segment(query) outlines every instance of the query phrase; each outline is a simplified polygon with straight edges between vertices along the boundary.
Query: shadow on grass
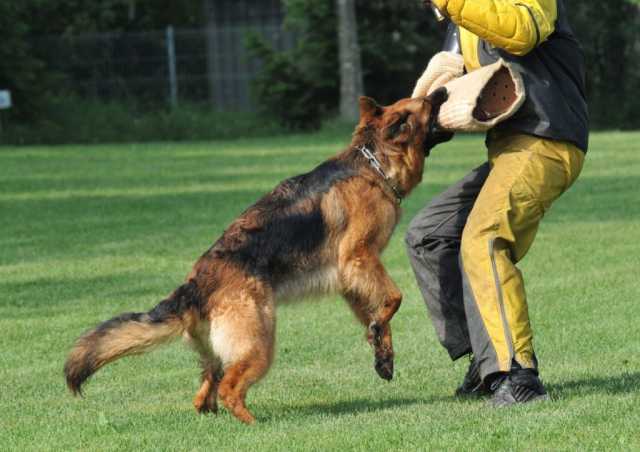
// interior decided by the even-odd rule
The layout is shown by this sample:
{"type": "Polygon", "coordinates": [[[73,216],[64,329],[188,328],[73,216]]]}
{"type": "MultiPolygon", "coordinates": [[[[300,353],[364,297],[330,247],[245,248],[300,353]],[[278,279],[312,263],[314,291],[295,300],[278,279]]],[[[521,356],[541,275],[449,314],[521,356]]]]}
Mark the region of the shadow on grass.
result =
{"type": "Polygon", "coordinates": [[[640,393],[640,372],[634,372],[604,377],[590,377],[559,383],[545,385],[552,398],[568,399],[589,394],[599,394],[597,393],[611,394],[640,393]]]}
{"type": "Polygon", "coordinates": [[[316,416],[321,414],[337,416],[373,412],[390,409],[399,408],[445,401],[450,401],[454,398],[450,396],[444,396],[440,397],[418,398],[399,398],[380,400],[373,400],[364,398],[351,400],[343,400],[323,402],[287,407],[290,411],[302,416],[316,416]]]}
{"type": "MultiPolygon", "coordinates": [[[[145,298],[151,298],[147,302],[152,304],[155,300],[160,301],[166,294],[166,290],[156,289],[152,282],[146,284],[137,272],[118,273],[110,273],[94,277],[59,278],[43,277],[21,282],[0,282],[0,292],[4,294],[3,308],[48,307],[67,304],[77,306],[79,300],[89,294],[95,294],[105,300],[119,299],[124,297],[145,298]],[[158,292],[156,297],[148,297],[150,293],[158,292]]],[[[19,311],[10,311],[2,314],[11,318],[21,318],[25,314],[19,311]]]]}
{"type": "MultiPolygon", "coordinates": [[[[442,402],[474,403],[485,399],[457,399],[451,395],[444,395],[424,398],[399,398],[380,400],[375,400],[364,398],[349,400],[328,401],[295,406],[282,406],[283,410],[292,413],[303,416],[311,416],[326,415],[337,416],[359,414],[380,411],[389,409],[409,407],[415,405],[425,405],[442,402]]],[[[569,399],[597,393],[610,394],[640,393],[640,372],[631,372],[608,377],[590,377],[546,385],[548,391],[553,399],[569,399]]],[[[272,420],[269,415],[261,421],[272,420]]]]}

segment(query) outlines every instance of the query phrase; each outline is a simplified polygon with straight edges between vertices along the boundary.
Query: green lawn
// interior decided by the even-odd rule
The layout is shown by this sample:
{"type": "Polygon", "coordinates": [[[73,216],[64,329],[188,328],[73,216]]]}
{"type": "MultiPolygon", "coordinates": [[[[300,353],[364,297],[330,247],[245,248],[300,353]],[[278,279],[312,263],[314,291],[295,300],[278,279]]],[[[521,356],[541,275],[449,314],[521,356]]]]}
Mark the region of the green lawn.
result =
{"type": "Polygon", "coordinates": [[[405,214],[384,257],[391,274],[405,294],[404,303],[393,321],[397,372],[391,384],[377,378],[363,332],[344,303],[335,296],[314,302],[288,304],[279,308],[277,358],[268,376],[249,393],[249,404],[259,421],[254,427],[243,426],[224,411],[218,416],[198,416],[190,405],[200,377],[195,355],[179,342],[141,357],[124,359],[102,370],[87,384],[85,399],[73,399],[66,390],[62,374],[63,360],[73,340],[84,330],[122,311],[148,310],[182,280],[193,262],[243,209],[285,177],[305,171],[346,145],[348,134],[324,134],[232,142],[0,149],[0,449],[105,450],[392,450],[549,449],[640,449],[640,394],[640,133],[595,133],[585,169],[575,186],[557,202],[543,223],[536,243],[523,265],[542,376],[554,401],[542,404],[495,411],[483,401],[459,401],[450,396],[466,369],[465,359],[452,364],[436,340],[405,255],[402,239],[409,219],[429,199],[482,161],[485,155],[480,137],[461,137],[435,151],[428,162],[423,184],[405,204],[405,214]]]}

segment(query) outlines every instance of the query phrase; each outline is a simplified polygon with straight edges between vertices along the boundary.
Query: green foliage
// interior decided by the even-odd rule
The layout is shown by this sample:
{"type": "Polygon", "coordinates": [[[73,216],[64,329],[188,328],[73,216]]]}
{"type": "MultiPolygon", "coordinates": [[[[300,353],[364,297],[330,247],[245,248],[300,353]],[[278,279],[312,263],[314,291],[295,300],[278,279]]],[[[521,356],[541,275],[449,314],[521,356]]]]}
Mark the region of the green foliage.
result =
{"type": "Polygon", "coordinates": [[[121,28],[126,14],[127,0],[102,0],[98,2],[91,0],[24,0],[23,7],[29,14],[28,21],[32,28],[32,33],[37,35],[58,34],[65,34],[69,35],[81,32],[94,32],[121,28]]]}
{"type": "Polygon", "coordinates": [[[27,20],[27,13],[22,2],[1,1],[0,9],[0,89],[11,89],[16,107],[11,110],[11,114],[18,118],[26,120],[33,116],[33,112],[38,111],[44,94],[45,68],[42,62],[34,56],[28,43],[28,37],[30,30],[27,20]]]}
{"type": "Polygon", "coordinates": [[[49,35],[71,36],[81,33],[109,31],[137,30],[147,28],[156,29],[168,24],[188,26],[196,25],[201,18],[201,0],[188,0],[177,2],[170,0],[137,0],[138,18],[135,22],[129,22],[128,14],[129,0],[103,0],[99,2],[92,0],[22,0],[18,1],[0,1],[0,75],[0,89],[11,89],[16,106],[4,115],[24,123],[38,121],[45,117],[48,105],[56,99],[50,99],[51,95],[59,94],[61,74],[53,73],[43,62],[43,56],[36,53],[32,45],[34,38],[46,39],[49,35]]]}
{"type": "Polygon", "coordinates": [[[27,123],[15,121],[5,124],[3,132],[0,136],[0,144],[50,144],[83,143],[199,140],[230,139],[241,137],[253,137],[282,134],[285,130],[275,121],[265,116],[252,113],[232,113],[216,112],[204,107],[182,103],[175,109],[156,109],[148,111],[120,102],[104,102],[67,96],[51,98],[44,107],[42,117],[27,123]]]}
{"type": "Polygon", "coordinates": [[[423,182],[403,204],[404,215],[382,258],[405,298],[392,323],[396,364],[394,381],[386,383],[375,374],[371,349],[348,306],[335,295],[314,302],[298,300],[278,307],[275,363],[266,378],[248,393],[248,404],[259,420],[253,427],[241,425],[222,408],[220,415],[197,416],[190,402],[200,383],[197,357],[181,340],[143,356],[126,358],[101,370],[87,384],[84,398],[73,399],[65,388],[62,365],[74,338],[101,321],[123,312],[148,310],[181,282],[195,261],[238,214],[281,180],[306,171],[346,145],[347,133],[300,135],[226,142],[5,148],[0,150],[0,293],[0,382],[0,446],[1,451],[352,451],[640,451],[640,334],[638,316],[640,252],[639,203],[638,133],[595,134],[587,163],[578,181],[546,214],[534,246],[519,266],[524,274],[541,375],[553,401],[530,406],[493,411],[484,400],[458,400],[452,396],[466,369],[467,360],[452,362],[438,343],[404,250],[403,235],[412,216],[439,192],[486,158],[481,137],[460,135],[431,154],[423,182]]]}
{"type": "Polygon", "coordinates": [[[102,0],[98,2],[94,0],[22,0],[23,7],[28,13],[28,21],[34,33],[39,35],[54,34],[74,35],[72,34],[112,31],[158,29],[170,24],[177,26],[193,26],[201,23],[202,0],[183,0],[179,2],[171,0],[102,0]],[[135,2],[135,18],[129,19],[129,7],[135,2]]]}
{"type": "Polygon", "coordinates": [[[306,77],[307,74],[293,56],[287,53],[276,52],[257,36],[253,35],[249,39],[248,44],[251,52],[265,63],[260,75],[253,82],[253,92],[260,101],[259,106],[264,113],[274,115],[285,126],[292,129],[317,128],[320,122],[323,104],[319,102],[318,87],[312,80],[306,77]]]}
{"type": "Polygon", "coordinates": [[[358,23],[366,94],[375,98],[383,104],[388,104],[410,95],[417,79],[424,69],[432,55],[441,49],[446,26],[435,21],[430,11],[424,9],[420,1],[391,2],[384,0],[357,0],[358,23]]]}
{"type": "MultiPolygon", "coordinates": [[[[638,31],[640,27],[640,8],[626,0],[565,0],[571,22],[583,46],[587,62],[588,97],[594,128],[640,128],[640,97],[635,94],[640,91],[640,43],[638,31]]],[[[390,2],[382,0],[357,0],[358,27],[366,94],[376,98],[383,103],[390,103],[409,94],[415,81],[431,56],[440,49],[444,30],[418,2],[390,2]]],[[[296,84],[307,83],[308,91],[313,94],[314,105],[319,103],[324,107],[318,111],[334,111],[338,103],[339,73],[337,56],[334,0],[288,0],[287,5],[288,23],[302,36],[295,50],[283,53],[273,52],[265,57],[267,61],[281,58],[306,76],[296,84]]],[[[261,84],[275,83],[279,75],[268,63],[260,80],[261,84]]],[[[296,102],[292,97],[282,97],[280,101],[287,103],[296,102]]],[[[258,90],[259,103],[269,104],[258,90]]],[[[297,90],[306,91],[298,85],[297,90]]]]}
{"type": "Polygon", "coordinates": [[[571,15],[571,22],[584,50],[587,62],[587,88],[592,124],[598,127],[631,129],[640,127],[640,98],[637,94],[640,90],[640,8],[626,0],[589,1],[579,0],[567,0],[567,6],[571,15]]]}
{"type": "MultiPolygon", "coordinates": [[[[320,122],[320,116],[336,111],[339,100],[339,80],[336,15],[333,0],[286,0],[286,26],[298,35],[296,47],[290,51],[278,52],[269,49],[267,44],[254,38],[251,42],[251,47],[264,63],[262,74],[255,83],[258,103],[288,125],[316,127],[320,122]],[[296,105],[294,112],[285,112],[282,105],[296,105]],[[292,89],[281,88],[280,83],[292,83],[292,89]],[[304,99],[296,98],[304,92],[304,99]]],[[[444,30],[436,24],[418,2],[393,3],[381,0],[367,1],[357,1],[358,29],[361,49],[365,92],[384,103],[389,103],[409,94],[416,77],[425,67],[429,57],[441,43],[444,30]]]]}
{"type": "Polygon", "coordinates": [[[48,105],[51,101],[50,97],[57,87],[56,81],[59,75],[49,70],[43,62],[43,58],[33,50],[32,41],[35,36],[45,37],[49,35],[72,35],[76,33],[120,28],[124,22],[127,0],[106,0],[98,2],[90,0],[24,0],[22,1],[0,1],[0,88],[12,90],[15,107],[5,114],[15,120],[19,120],[24,123],[36,121],[43,118],[48,105]]]}
{"type": "Polygon", "coordinates": [[[256,35],[250,35],[248,43],[250,52],[262,61],[263,67],[261,73],[253,83],[253,90],[259,106],[265,111],[272,114],[288,127],[296,129],[316,128],[320,125],[322,117],[328,113],[334,111],[338,102],[339,88],[336,77],[337,52],[336,31],[336,20],[332,3],[325,0],[289,0],[285,2],[288,11],[286,26],[298,35],[294,49],[284,52],[275,51],[262,39],[256,35]]]}
{"type": "MultiPolygon", "coordinates": [[[[60,109],[52,110],[50,106],[66,95],[64,77],[46,66],[44,55],[39,55],[32,44],[34,39],[45,40],[51,35],[74,37],[82,33],[101,31],[128,31],[158,29],[170,23],[179,26],[196,26],[202,22],[202,0],[136,0],[136,20],[129,20],[129,0],[24,0],[0,2],[0,89],[11,89],[16,107],[2,114],[4,121],[9,120],[13,128],[1,138],[5,142],[41,142],[40,137],[54,137],[57,143],[65,137],[78,142],[74,129],[61,123],[82,122],[86,120],[74,111],[62,115],[60,109]]],[[[338,59],[334,0],[283,0],[287,10],[287,27],[297,34],[296,47],[288,52],[277,52],[253,37],[250,41],[255,54],[262,58],[264,70],[254,83],[257,102],[269,115],[290,129],[316,127],[337,110],[339,91],[338,59]]],[[[582,44],[587,60],[587,93],[594,128],[640,128],[640,32],[640,3],[635,0],[565,0],[575,30],[582,44]]],[[[444,30],[422,6],[420,1],[390,2],[383,0],[357,0],[358,23],[366,94],[373,96],[382,103],[389,103],[407,95],[429,59],[440,47],[444,30]]],[[[133,118],[141,115],[127,111],[122,113],[124,128],[132,131],[133,118]]],[[[151,131],[140,135],[128,134],[121,135],[137,140],[147,139],[151,131]]],[[[89,100],[86,108],[92,112],[101,105],[89,100]]],[[[161,111],[146,116],[157,118],[166,113],[161,111]]],[[[157,140],[166,135],[163,130],[158,130],[157,140]]],[[[87,132],[79,141],[91,141],[87,132]]],[[[106,111],[113,114],[113,105],[107,104],[106,111]]],[[[98,130],[90,134],[97,138],[103,134],[98,130]]],[[[74,59],[76,55],[64,55],[60,58],[74,59]]]]}

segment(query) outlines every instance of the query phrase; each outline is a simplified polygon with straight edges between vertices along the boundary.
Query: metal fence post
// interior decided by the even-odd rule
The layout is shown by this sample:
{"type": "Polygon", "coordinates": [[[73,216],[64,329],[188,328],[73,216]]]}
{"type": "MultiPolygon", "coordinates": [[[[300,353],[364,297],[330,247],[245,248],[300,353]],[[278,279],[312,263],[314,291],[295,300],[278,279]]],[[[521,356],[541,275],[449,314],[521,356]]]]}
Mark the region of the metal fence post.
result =
{"type": "Polygon", "coordinates": [[[173,25],[166,28],[166,42],[168,62],[169,82],[169,102],[172,108],[177,107],[178,85],[176,67],[175,40],[173,25]]]}
{"type": "Polygon", "coordinates": [[[2,117],[2,110],[8,109],[12,107],[12,101],[11,90],[0,90],[0,138],[3,132],[2,117]]]}

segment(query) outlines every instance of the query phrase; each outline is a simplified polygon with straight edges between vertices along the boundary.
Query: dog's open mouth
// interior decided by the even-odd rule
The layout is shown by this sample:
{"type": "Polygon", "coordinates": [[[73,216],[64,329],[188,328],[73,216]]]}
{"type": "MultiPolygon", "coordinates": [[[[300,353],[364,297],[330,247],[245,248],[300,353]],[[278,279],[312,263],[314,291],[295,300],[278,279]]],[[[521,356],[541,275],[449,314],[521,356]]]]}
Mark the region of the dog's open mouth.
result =
{"type": "Polygon", "coordinates": [[[449,141],[454,137],[454,133],[439,129],[438,130],[437,126],[432,130],[430,130],[427,134],[423,148],[425,158],[429,156],[432,148],[439,144],[449,141]]]}

